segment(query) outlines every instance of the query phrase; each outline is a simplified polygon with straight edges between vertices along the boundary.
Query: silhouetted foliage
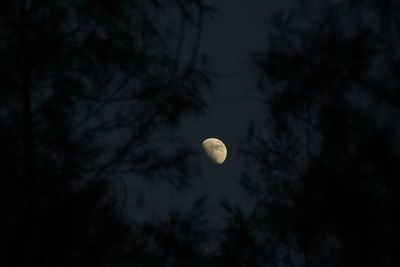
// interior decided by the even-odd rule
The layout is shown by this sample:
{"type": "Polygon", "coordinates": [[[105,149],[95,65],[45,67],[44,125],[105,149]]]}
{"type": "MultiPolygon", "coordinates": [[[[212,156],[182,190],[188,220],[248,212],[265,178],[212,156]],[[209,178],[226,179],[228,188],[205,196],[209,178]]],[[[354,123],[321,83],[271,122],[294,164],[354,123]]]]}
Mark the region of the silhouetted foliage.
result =
{"type": "MultiPolygon", "coordinates": [[[[399,205],[400,175],[399,134],[398,118],[400,114],[399,83],[398,74],[399,54],[397,48],[399,44],[400,22],[396,14],[399,8],[397,1],[298,1],[298,8],[274,18],[270,45],[266,51],[256,55],[256,64],[261,72],[259,91],[268,98],[265,121],[252,124],[243,145],[246,160],[252,171],[247,170],[243,177],[243,184],[255,198],[257,203],[253,212],[246,220],[246,236],[257,234],[261,240],[258,245],[244,245],[252,251],[261,250],[267,255],[265,263],[241,265],[246,266],[396,266],[400,265],[398,240],[400,236],[399,205]]],[[[243,242],[248,238],[236,233],[234,237],[227,235],[225,243],[229,244],[238,238],[243,242]]]]}
{"type": "Polygon", "coordinates": [[[224,228],[220,234],[220,241],[214,255],[216,266],[264,266],[266,262],[270,261],[271,255],[268,254],[268,241],[264,239],[264,236],[259,224],[250,216],[246,216],[238,207],[233,207],[227,203],[222,203],[228,213],[229,217],[224,228]]]}
{"type": "Polygon", "coordinates": [[[171,211],[167,218],[153,222],[149,222],[134,228],[134,239],[132,240],[133,246],[132,253],[135,259],[134,264],[138,266],[203,266],[207,265],[207,254],[206,250],[209,237],[208,228],[208,223],[206,219],[206,213],[203,204],[204,199],[198,199],[194,204],[189,211],[171,211]]]}
{"type": "Polygon", "coordinates": [[[201,26],[215,10],[200,0],[186,1],[103,1],[22,0],[18,1],[1,1],[0,6],[0,88],[1,185],[6,226],[2,231],[2,241],[6,256],[3,260],[9,266],[113,266],[127,264],[135,257],[129,250],[131,245],[132,229],[120,213],[119,206],[113,192],[114,179],[124,176],[165,179],[178,187],[184,185],[192,175],[191,149],[173,138],[173,129],[185,114],[199,114],[207,106],[202,99],[204,90],[210,85],[210,80],[200,69],[206,62],[206,56],[199,53],[201,26]],[[186,29],[192,29],[193,36],[187,33],[186,29]]]}

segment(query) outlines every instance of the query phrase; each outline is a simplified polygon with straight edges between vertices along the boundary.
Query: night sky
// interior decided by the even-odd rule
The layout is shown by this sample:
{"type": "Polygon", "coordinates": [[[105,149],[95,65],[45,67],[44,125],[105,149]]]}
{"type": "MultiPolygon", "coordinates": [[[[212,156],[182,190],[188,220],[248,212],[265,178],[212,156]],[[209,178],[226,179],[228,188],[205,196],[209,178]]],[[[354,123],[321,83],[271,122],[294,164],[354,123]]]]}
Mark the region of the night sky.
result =
{"type": "MultiPolygon", "coordinates": [[[[262,110],[259,100],[263,98],[254,91],[256,76],[251,62],[253,53],[262,49],[267,43],[269,22],[272,15],[289,7],[291,1],[253,1],[245,5],[239,0],[224,0],[218,2],[216,7],[221,11],[215,22],[207,24],[204,28],[201,49],[210,56],[213,71],[216,75],[212,76],[213,82],[212,93],[207,96],[208,108],[206,114],[199,118],[188,118],[182,122],[180,133],[183,139],[196,149],[197,155],[196,159],[201,168],[203,177],[192,181],[192,193],[182,195],[172,187],[164,184],[142,183],[138,185],[127,179],[131,190],[145,190],[148,200],[143,212],[144,218],[155,214],[165,214],[170,207],[189,208],[192,199],[205,194],[208,198],[209,210],[215,223],[221,223],[221,219],[225,214],[219,206],[220,201],[225,198],[247,210],[253,205],[252,201],[239,185],[239,180],[245,168],[241,159],[238,155],[239,145],[245,134],[251,119],[257,119],[262,110]],[[228,155],[223,165],[216,165],[204,156],[201,145],[202,141],[210,137],[220,138],[227,145],[228,155]]],[[[130,205],[134,205],[136,198],[134,197],[131,201],[130,205]]]]}
{"type": "Polygon", "coordinates": [[[336,266],[374,266],[385,267],[400,266],[400,16],[400,6],[397,0],[255,0],[251,1],[231,0],[96,0],[5,0],[0,3],[0,159],[1,211],[5,224],[0,230],[2,254],[0,266],[97,266],[181,267],[336,266]],[[208,138],[218,138],[227,146],[227,157],[222,164],[216,164],[205,153],[201,143],[208,138]]]}

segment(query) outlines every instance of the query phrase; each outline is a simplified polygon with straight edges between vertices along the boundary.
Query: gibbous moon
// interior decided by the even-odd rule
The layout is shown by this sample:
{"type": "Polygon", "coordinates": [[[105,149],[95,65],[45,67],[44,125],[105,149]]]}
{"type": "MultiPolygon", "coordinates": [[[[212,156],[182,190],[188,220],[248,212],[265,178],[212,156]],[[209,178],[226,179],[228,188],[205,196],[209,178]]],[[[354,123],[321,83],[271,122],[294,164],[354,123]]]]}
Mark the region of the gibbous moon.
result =
{"type": "Polygon", "coordinates": [[[218,139],[214,138],[208,138],[202,142],[203,149],[204,149],[206,153],[214,162],[218,164],[222,164],[225,160],[227,155],[227,151],[226,147],[224,143],[218,139]]]}

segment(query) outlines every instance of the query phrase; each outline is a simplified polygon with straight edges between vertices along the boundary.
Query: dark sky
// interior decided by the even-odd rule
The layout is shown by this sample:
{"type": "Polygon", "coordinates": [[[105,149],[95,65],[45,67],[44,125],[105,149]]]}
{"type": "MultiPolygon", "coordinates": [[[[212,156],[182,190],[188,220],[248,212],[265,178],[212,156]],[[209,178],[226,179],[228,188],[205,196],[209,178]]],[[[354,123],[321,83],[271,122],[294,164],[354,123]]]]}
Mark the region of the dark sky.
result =
{"type": "Polygon", "coordinates": [[[162,182],[147,183],[143,181],[128,179],[128,202],[126,206],[128,212],[134,209],[136,218],[146,218],[165,213],[168,207],[172,207],[185,210],[190,207],[191,200],[204,193],[208,195],[207,207],[211,214],[212,218],[219,220],[221,216],[221,210],[218,206],[221,198],[225,197],[243,207],[251,205],[250,199],[246,197],[238,183],[243,167],[237,152],[240,140],[244,135],[250,120],[263,109],[256,101],[242,99],[253,98],[256,93],[250,89],[255,85],[255,75],[250,62],[250,57],[253,52],[264,49],[266,45],[268,28],[267,22],[272,14],[289,6],[290,0],[253,0],[245,3],[240,0],[222,0],[215,2],[222,13],[216,17],[216,24],[209,24],[204,27],[201,50],[210,56],[213,71],[223,74],[230,74],[213,78],[213,94],[207,97],[209,108],[204,116],[198,119],[188,118],[182,123],[181,132],[182,137],[192,146],[197,149],[198,159],[203,175],[203,179],[192,182],[190,193],[186,189],[182,195],[171,187],[162,182]],[[223,165],[218,165],[207,159],[202,151],[201,142],[208,137],[215,137],[220,139],[226,144],[228,151],[227,158],[223,165]],[[135,203],[139,192],[144,192],[145,199],[141,214],[137,213],[135,203]]]}
{"type": "Polygon", "coordinates": [[[203,25],[201,43],[197,40],[200,5],[188,12],[182,1],[159,3],[130,1],[113,9],[113,1],[73,1],[71,8],[65,1],[6,1],[0,8],[3,41],[0,45],[0,76],[2,81],[0,118],[4,127],[0,127],[2,183],[6,220],[2,238],[7,256],[3,262],[14,262],[14,266],[163,266],[261,266],[267,265],[320,266],[328,264],[348,266],[392,266],[399,262],[400,167],[398,118],[400,118],[399,39],[400,20],[396,16],[399,10],[394,0],[382,1],[302,1],[302,11],[290,21],[275,25],[281,36],[268,40],[272,15],[288,11],[295,0],[203,0],[221,12],[215,15],[215,22],[203,25]],[[226,144],[228,156],[220,166],[208,158],[201,143],[208,138],[218,138],[226,144]],[[210,58],[209,69],[198,63],[200,74],[211,74],[212,83],[209,95],[197,72],[198,49],[210,58]],[[240,151],[252,120],[261,125],[249,134],[246,159],[255,163],[246,165],[240,151]],[[182,143],[195,150],[193,161],[196,172],[192,175],[182,143]],[[249,177],[249,187],[257,199],[246,193],[240,182],[243,177],[249,177]],[[196,113],[201,107],[198,92],[205,93],[206,110],[203,114],[196,113]],[[266,86],[260,96],[255,89],[259,74],[266,86]],[[187,174],[187,186],[179,190],[175,186],[187,174]],[[205,196],[205,215],[195,202],[205,196]],[[256,52],[264,52],[258,66],[254,66],[256,52]],[[117,194],[117,201],[109,194],[114,188],[117,194]],[[233,210],[222,205],[225,199],[233,210]],[[268,107],[264,99],[272,100],[268,107]]]}

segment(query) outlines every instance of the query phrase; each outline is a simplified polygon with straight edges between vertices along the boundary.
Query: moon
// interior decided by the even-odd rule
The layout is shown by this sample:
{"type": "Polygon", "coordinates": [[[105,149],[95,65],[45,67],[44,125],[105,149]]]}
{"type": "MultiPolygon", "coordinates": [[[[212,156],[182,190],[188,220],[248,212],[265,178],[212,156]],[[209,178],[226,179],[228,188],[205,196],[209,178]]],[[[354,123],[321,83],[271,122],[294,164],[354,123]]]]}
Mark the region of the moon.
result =
{"type": "Polygon", "coordinates": [[[223,142],[216,138],[208,138],[202,142],[203,149],[211,160],[218,164],[222,164],[225,160],[227,155],[227,150],[225,145],[223,142]]]}

